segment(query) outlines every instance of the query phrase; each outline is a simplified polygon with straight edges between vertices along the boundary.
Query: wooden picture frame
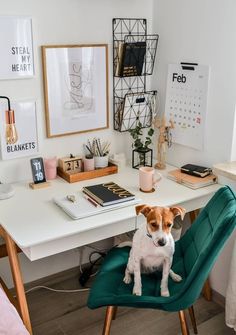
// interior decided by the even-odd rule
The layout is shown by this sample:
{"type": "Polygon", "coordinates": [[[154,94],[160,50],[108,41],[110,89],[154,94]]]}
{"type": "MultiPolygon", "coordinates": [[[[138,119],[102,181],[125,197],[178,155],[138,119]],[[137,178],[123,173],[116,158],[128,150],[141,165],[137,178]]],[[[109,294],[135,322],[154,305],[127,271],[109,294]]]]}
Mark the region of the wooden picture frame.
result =
{"type": "Polygon", "coordinates": [[[82,45],[56,45],[42,46],[42,57],[43,63],[44,85],[47,138],[56,137],[104,129],[109,128],[108,91],[108,44],[84,44],[82,45]]]}

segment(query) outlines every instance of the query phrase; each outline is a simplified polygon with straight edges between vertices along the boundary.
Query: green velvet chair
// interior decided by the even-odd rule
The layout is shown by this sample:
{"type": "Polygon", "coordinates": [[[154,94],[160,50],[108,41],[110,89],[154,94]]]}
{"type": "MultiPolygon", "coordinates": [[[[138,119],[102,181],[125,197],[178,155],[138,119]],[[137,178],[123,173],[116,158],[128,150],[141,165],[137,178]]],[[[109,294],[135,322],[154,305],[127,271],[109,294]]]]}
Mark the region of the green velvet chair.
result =
{"type": "Polygon", "coordinates": [[[111,323],[115,316],[117,306],[126,306],[140,308],[147,308],[158,309],[173,312],[179,312],[182,334],[187,335],[189,332],[184,310],[189,309],[189,310],[195,333],[197,332],[193,309],[193,305],[199,296],[203,286],[217,258],[225,243],[233,231],[236,225],[236,196],[230,188],[226,186],[219,189],[201,212],[192,225],[180,240],[176,242],[176,249],[173,262],[172,269],[184,278],[180,283],[173,282],[169,277],[169,285],[170,297],[160,297],[160,287],[161,273],[146,274],[142,275],[142,296],[138,296],[132,295],[133,281],[130,285],[123,284],[123,279],[130,249],[129,247],[121,248],[113,248],[107,255],[91,289],[88,301],[88,307],[93,309],[107,305],[107,310],[103,333],[105,335],[110,334],[111,323]]]}

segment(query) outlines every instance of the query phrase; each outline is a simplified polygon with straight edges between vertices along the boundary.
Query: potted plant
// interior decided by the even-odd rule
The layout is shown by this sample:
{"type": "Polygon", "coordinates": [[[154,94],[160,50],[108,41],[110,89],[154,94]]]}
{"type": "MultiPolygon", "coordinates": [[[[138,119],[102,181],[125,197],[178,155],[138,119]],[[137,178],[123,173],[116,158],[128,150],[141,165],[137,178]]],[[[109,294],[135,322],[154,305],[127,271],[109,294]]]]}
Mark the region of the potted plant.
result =
{"type": "Polygon", "coordinates": [[[130,129],[129,132],[134,140],[133,144],[132,145],[133,149],[132,158],[132,167],[137,169],[141,166],[152,166],[152,162],[153,152],[151,148],[148,147],[152,144],[152,140],[151,137],[152,137],[154,133],[154,129],[150,127],[147,133],[147,134],[143,140],[143,128],[141,122],[139,121],[134,129],[130,129]]]}

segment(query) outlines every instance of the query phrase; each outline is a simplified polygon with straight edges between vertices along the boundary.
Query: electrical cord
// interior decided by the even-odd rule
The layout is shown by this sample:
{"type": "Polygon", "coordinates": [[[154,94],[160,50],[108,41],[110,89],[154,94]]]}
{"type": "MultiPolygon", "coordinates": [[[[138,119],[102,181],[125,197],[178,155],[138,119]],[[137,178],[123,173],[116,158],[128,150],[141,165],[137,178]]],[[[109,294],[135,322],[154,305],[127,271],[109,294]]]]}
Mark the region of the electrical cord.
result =
{"type": "MultiPolygon", "coordinates": [[[[38,286],[36,286],[29,289],[25,291],[25,294],[27,294],[31,292],[32,291],[39,289],[44,289],[55,292],[60,293],[70,293],[83,292],[88,291],[91,289],[89,288],[78,289],[70,290],[66,290],[54,289],[46,286],[40,285],[38,286]]],[[[13,296],[16,297],[16,295],[13,296]]]]}
{"type": "Polygon", "coordinates": [[[90,277],[94,277],[98,273],[98,269],[95,273],[92,273],[94,267],[101,259],[105,257],[106,253],[104,252],[94,250],[94,251],[90,253],[89,257],[89,261],[91,265],[87,268],[83,270],[80,263],[80,272],[82,269],[82,272],[79,278],[79,283],[82,285],[80,286],[85,286],[86,282],[88,281],[90,277]],[[99,257],[94,260],[92,260],[93,255],[99,255],[99,257]]]}
{"type": "Polygon", "coordinates": [[[89,244],[85,246],[88,247],[96,251],[104,253],[103,252],[107,253],[110,249],[111,248],[108,248],[100,249],[89,244]]]}
{"type": "MultiPolygon", "coordinates": [[[[26,294],[38,289],[44,289],[55,292],[60,293],[73,293],[89,291],[90,289],[91,288],[73,289],[71,290],[55,289],[45,286],[41,285],[37,285],[39,286],[35,286],[25,291],[25,295],[26,294]]],[[[91,246],[89,247],[95,250],[89,254],[89,261],[91,265],[90,267],[92,272],[92,268],[106,255],[106,252],[100,250],[92,247],[91,246]],[[93,262],[92,257],[94,255],[99,253],[100,257],[94,260],[93,262]]],[[[81,274],[83,274],[83,271],[81,263],[82,261],[81,256],[79,266],[81,274]]],[[[95,276],[98,272],[99,271],[98,269],[95,273],[91,273],[88,278],[91,277],[95,276]]]]}

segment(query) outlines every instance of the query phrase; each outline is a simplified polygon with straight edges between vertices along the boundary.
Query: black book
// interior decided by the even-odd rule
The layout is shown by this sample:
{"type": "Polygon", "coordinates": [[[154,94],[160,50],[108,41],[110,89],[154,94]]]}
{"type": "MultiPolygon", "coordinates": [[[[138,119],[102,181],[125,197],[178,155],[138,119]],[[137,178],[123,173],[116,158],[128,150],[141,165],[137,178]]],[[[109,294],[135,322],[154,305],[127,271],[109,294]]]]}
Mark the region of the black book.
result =
{"type": "Polygon", "coordinates": [[[135,199],[135,195],[131,193],[122,187],[113,182],[109,182],[107,183],[106,183],[95,185],[84,187],[82,190],[87,196],[93,199],[99,204],[103,206],[106,206],[118,203],[127,201],[135,199]]]}
{"type": "Polygon", "coordinates": [[[202,178],[207,176],[211,174],[212,173],[212,169],[207,167],[200,166],[192,164],[187,164],[181,167],[181,172],[184,173],[195,176],[200,177],[202,178]]]}
{"type": "Polygon", "coordinates": [[[138,76],[142,75],[143,66],[146,52],[146,42],[125,42],[123,46],[122,52],[122,56],[120,60],[121,64],[120,63],[119,74],[121,77],[134,76],[138,76]]]}

